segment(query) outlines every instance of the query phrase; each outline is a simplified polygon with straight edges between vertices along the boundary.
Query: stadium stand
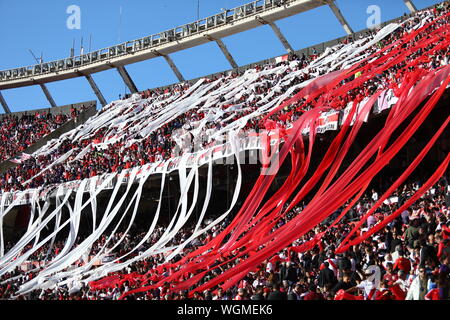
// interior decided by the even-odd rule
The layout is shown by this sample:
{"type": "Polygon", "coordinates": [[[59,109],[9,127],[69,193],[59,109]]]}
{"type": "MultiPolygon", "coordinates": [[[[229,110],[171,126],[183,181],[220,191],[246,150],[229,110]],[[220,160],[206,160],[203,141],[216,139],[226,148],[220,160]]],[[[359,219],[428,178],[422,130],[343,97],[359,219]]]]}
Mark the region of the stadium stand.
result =
{"type": "MultiPolygon", "coordinates": [[[[282,201],[272,215],[269,206],[276,200],[268,200],[246,226],[246,206],[253,207],[251,196],[234,218],[211,217],[212,224],[200,220],[187,225],[189,215],[180,215],[181,226],[173,234],[171,225],[147,230],[131,222],[125,233],[114,228],[106,233],[95,230],[77,237],[78,226],[72,225],[67,241],[45,241],[38,247],[39,233],[29,233],[23,243],[6,242],[0,273],[0,299],[83,300],[180,300],[189,298],[198,300],[449,300],[450,224],[448,205],[449,178],[442,164],[433,173],[413,175],[403,184],[386,174],[381,177],[395,184],[380,184],[371,191],[359,177],[360,186],[354,190],[360,196],[333,200],[344,203],[326,219],[315,221],[305,200],[303,206],[291,198],[279,195],[282,201]],[[311,224],[299,238],[295,236],[304,216],[311,216],[311,224]],[[374,265],[380,276],[380,286],[375,286],[371,280],[374,265]],[[218,255],[216,246],[225,238],[232,239],[218,255]],[[420,192],[424,195],[411,202],[411,197],[420,192]],[[71,245],[78,249],[76,254],[69,252],[71,245]],[[69,263],[59,257],[70,256],[69,263]],[[81,252],[86,243],[87,255],[81,252]],[[26,257],[14,262],[16,256],[26,257]],[[198,234],[200,226],[206,231],[198,234]]],[[[434,107],[448,85],[448,69],[450,54],[448,43],[449,4],[445,3],[433,9],[419,12],[402,23],[389,25],[378,32],[327,48],[322,55],[292,56],[285,60],[247,70],[242,74],[228,74],[191,83],[181,83],[162,90],[148,90],[109,104],[82,125],[49,142],[16,167],[0,175],[0,184],[3,194],[39,188],[58,187],[63,183],[78,182],[109,174],[131,177],[120,203],[125,200],[137,170],[199,152],[221,147],[231,131],[239,131],[240,137],[256,134],[264,139],[264,132],[282,130],[285,146],[291,142],[287,133],[301,130],[307,142],[295,142],[295,150],[311,148],[315,135],[336,131],[331,147],[354,122],[353,128],[367,125],[372,105],[376,105],[378,114],[390,109],[382,134],[395,121],[415,124],[405,89],[429,90],[434,93],[422,106],[417,116],[434,107]],[[323,115],[324,123],[303,125],[302,119],[315,114],[323,115]]],[[[367,141],[367,147],[377,148],[378,154],[372,167],[403,140],[398,133],[387,149],[389,138],[379,146],[367,141]]],[[[293,170],[284,186],[294,187],[303,177],[293,170]]],[[[291,159],[293,168],[298,168],[312,160],[310,155],[291,159]]],[[[85,185],[81,182],[82,190],[76,197],[73,209],[81,205],[85,185]]],[[[334,148],[330,148],[317,164],[317,173],[334,148]]],[[[432,132],[435,143],[448,121],[432,132]]],[[[320,189],[309,203],[325,194],[333,194],[320,189]]],[[[404,165],[401,172],[412,172],[411,166],[404,165]]],[[[195,169],[183,178],[192,181],[195,169]]],[[[56,207],[66,203],[57,195],[56,207]]],[[[369,171],[363,171],[361,162],[361,177],[369,177],[369,171]]],[[[345,160],[345,151],[335,159],[345,160]]],[[[179,204],[186,214],[187,203],[179,204]]],[[[405,125],[405,135],[413,131],[405,125]]],[[[351,174],[344,170],[343,178],[351,174]]],[[[331,202],[320,207],[332,207],[331,202]]],[[[101,219],[111,219],[106,213],[101,219]]]]}
{"type": "Polygon", "coordinates": [[[35,114],[21,116],[20,118],[16,116],[3,116],[2,121],[2,126],[0,130],[2,138],[0,160],[3,161],[9,159],[16,154],[17,151],[21,152],[38,140],[51,132],[69,120],[66,115],[58,115],[54,117],[50,114],[36,112],[35,114]]]}
{"type": "Polygon", "coordinates": [[[2,124],[0,130],[1,137],[0,158],[0,162],[10,159],[19,155],[19,159],[16,159],[16,162],[21,162],[17,160],[26,160],[28,156],[25,151],[29,151],[30,147],[50,134],[71,120],[73,120],[80,116],[81,113],[93,106],[95,107],[95,102],[88,102],[69,106],[58,107],[53,110],[44,109],[27,112],[22,112],[6,114],[1,117],[2,124]]]}

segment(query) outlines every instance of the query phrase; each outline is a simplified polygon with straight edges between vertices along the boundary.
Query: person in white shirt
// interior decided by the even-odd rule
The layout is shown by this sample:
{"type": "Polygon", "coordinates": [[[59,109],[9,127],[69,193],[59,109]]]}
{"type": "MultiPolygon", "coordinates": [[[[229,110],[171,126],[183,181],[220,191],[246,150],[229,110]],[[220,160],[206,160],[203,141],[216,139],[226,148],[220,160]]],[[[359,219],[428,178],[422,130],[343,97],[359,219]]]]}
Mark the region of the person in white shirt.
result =
{"type": "Polygon", "coordinates": [[[374,300],[376,297],[376,292],[377,288],[376,283],[375,283],[369,278],[371,277],[373,273],[371,271],[367,270],[364,274],[358,271],[358,273],[363,280],[358,284],[354,287],[346,291],[350,293],[360,290],[362,291],[364,296],[364,300],[374,300]]]}
{"type": "Polygon", "coordinates": [[[337,277],[338,269],[338,262],[336,258],[335,257],[334,253],[330,252],[329,255],[329,259],[325,260],[329,263],[329,268],[332,270],[336,277],[337,277]]]}
{"type": "Polygon", "coordinates": [[[393,256],[389,253],[388,253],[384,256],[384,260],[382,264],[385,269],[387,269],[387,264],[390,263],[393,265],[395,261],[392,257],[393,256]]]}
{"type": "Polygon", "coordinates": [[[266,266],[266,271],[270,273],[270,272],[275,270],[275,268],[273,264],[271,264],[273,263],[269,261],[266,266]]]}
{"type": "Polygon", "coordinates": [[[376,298],[376,294],[372,291],[375,290],[376,290],[376,288],[375,284],[371,281],[367,279],[362,281],[355,287],[361,290],[363,290],[365,300],[373,300],[376,298]]]}
{"type": "Polygon", "coordinates": [[[375,202],[379,201],[378,200],[378,194],[373,188],[372,193],[372,200],[375,202]]]}
{"type": "Polygon", "coordinates": [[[428,277],[426,274],[425,268],[421,267],[419,270],[419,275],[415,277],[411,284],[411,285],[407,293],[406,300],[424,300],[424,297],[427,293],[428,277]]]}
{"type": "Polygon", "coordinates": [[[393,284],[398,284],[401,290],[405,291],[406,293],[409,288],[409,284],[407,280],[406,274],[403,270],[399,270],[398,273],[398,280],[393,284]]]}
{"type": "Polygon", "coordinates": [[[395,250],[392,254],[392,256],[391,254],[393,260],[396,261],[399,257],[399,251],[402,250],[401,246],[399,245],[397,246],[396,246],[395,250]]]}

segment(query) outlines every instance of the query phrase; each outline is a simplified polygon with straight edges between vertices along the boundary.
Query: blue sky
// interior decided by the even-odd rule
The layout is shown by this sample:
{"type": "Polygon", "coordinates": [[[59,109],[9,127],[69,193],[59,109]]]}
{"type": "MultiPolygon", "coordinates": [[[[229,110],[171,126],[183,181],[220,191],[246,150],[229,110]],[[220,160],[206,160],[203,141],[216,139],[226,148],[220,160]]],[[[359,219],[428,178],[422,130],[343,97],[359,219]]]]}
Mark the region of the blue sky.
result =
{"type": "MultiPolygon", "coordinates": [[[[92,36],[92,51],[159,32],[197,20],[197,0],[42,0],[38,1],[22,0],[0,0],[0,38],[2,45],[0,52],[0,70],[32,65],[35,61],[29,51],[30,48],[39,58],[43,53],[44,62],[68,57],[75,38],[75,53],[79,54],[82,37],[86,53],[88,49],[90,36],[92,36]],[[65,10],[71,5],[78,5],[81,10],[81,30],[69,30],[65,23],[69,17],[65,10]],[[123,13],[120,19],[120,7],[123,13]]],[[[343,36],[344,31],[328,6],[323,7],[276,22],[288,40],[296,50],[343,36]]],[[[223,39],[238,64],[242,65],[285,54],[284,48],[267,25],[223,39]]],[[[172,58],[186,79],[190,79],[229,69],[229,64],[215,43],[210,43],[173,54],[172,58]]],[[[369,16],[366,12],[369,5],[378,5],[381,9],[381,20],[386,21],[402,15],[409,11],[402,0],[337,0],[338,5],[355,32],[365,28],[369,16]]],[[[164,59],[161,57],[127,66],[128,70],[139,90],[165,85],[177,82],[176,78],[164,59]]],[[[78,78],[46,84],[57,105],[61,105],[97,99],[85,78],[78,78]]],[[[48,107],[48,103],[39,86],[4,90],[1,92],[13,112],[48,107]]],[[[117,71],[111,70],[92,75],[108,102],[117,99],[119,94],[124,94],[125,87],[117,71]]],[[[200,17],[205,17],[220,12],[222,8],[232,8],[250,2],[249,0],[200,0],[200,17]]],[[[412,0],[419,9],[441,2],[437,0],[412,0]]]]}

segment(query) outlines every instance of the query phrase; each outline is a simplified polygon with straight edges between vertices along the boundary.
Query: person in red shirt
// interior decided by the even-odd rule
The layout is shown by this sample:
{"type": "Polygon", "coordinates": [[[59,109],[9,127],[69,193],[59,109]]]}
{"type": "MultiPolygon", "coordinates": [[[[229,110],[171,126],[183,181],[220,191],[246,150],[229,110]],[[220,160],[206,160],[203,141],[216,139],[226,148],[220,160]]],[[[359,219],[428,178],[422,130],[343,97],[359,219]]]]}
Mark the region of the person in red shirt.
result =
{"type": "Polygon", "coordinates": [[[325,300],[323,295],[322,294],[317,292],[317,288],[315,285],[311,285],[308,292],[303,298],[303,300],[325,300]]]}
{"type": "Polygon", "coordinates": [[[244,300],[248,300],[246,296],[247,294],[246,295],[246,290],[243,288],[239,288],[238,290],[238,294],[236,296],[233,300],[239,300],[237,301],[244,300]]]}
{"type": "Polygon", "coordinates": [[[393,270],[395,271],[398,270],[402,270],[406,272],[404,273],[409,273],[411,269],[411,264],[410,260],[404,257],[404,253],[403,250],[400,250],[398,259],[394,262],[393,270]]]}
{"type": "Polygon", "coordinates": [[[393,294],[389,288],[388,281],[383,281],[382,280],[380,289],[375,289],[377,290],[373,293],[376,295],[375,300],[395,300],[395,298],[393,294]]]}
{"type": "Polygon", "coordinates": [[[450,229],[447,224],[443,224],[442,227],[442,233],[443,239],[449,239],[450,237],[450,229]]]}
{"type": "Polygon", "coordinates": [[[387,266],[386,273],[383,277],[383,281],[387,281],[388,284],[391,284],[395,282],[398,278],[396,274],[394,273],[393,272],[393,264],[389,262],[385,265],[387,266]]]}
{"type": "Polygon", "coordinates": [[[425,296],[425,300],[441,300],[440,297],[439,289],[437,288],[433,288],[435,289],[431,289],[425,296]]]}

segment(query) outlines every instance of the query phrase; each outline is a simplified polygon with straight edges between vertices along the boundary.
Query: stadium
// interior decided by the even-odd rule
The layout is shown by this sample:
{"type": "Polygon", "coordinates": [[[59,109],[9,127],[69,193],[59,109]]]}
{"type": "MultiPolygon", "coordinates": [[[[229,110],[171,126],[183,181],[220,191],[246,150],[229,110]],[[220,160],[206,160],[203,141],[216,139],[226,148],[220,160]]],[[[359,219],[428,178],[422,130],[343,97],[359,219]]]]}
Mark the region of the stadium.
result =
{"type": "Polygon", "coordinates": [[[410,13],[359,31],[354,31],[335,0],[258,0],[149,36],[50,62],[37,59],[36,65],[0,70],[0,102],[4,110],[0,127],[0,300],[354,300],[448,300],[450,296],[450,183],[449,44],[450,1],[441,1],[420,10],[411,0],[400,1],[410,13]],[[279,26],[279,21],[325,6],[329,8],[347,35],[296,51],[279,26]],[[282,55],[240,67],[222,39],[267,25],[287,52],[282,55]],[[170,55],[207,43],[216,45],[232,69],[187,80],[170,55]],[[154,89],[139,90],[127,68],[133,64],[159,57],[164,59],[179,82],[154,89]],[[57,107],[47,84],[78,78],[86,80],[97,99],[57,107]],[[40,86],[51,108],[15,112],[2,92],[33,86],[40,86]],[[114,69],[128,91],[118,99],[108,101],[92,75],[114,69]]]}

